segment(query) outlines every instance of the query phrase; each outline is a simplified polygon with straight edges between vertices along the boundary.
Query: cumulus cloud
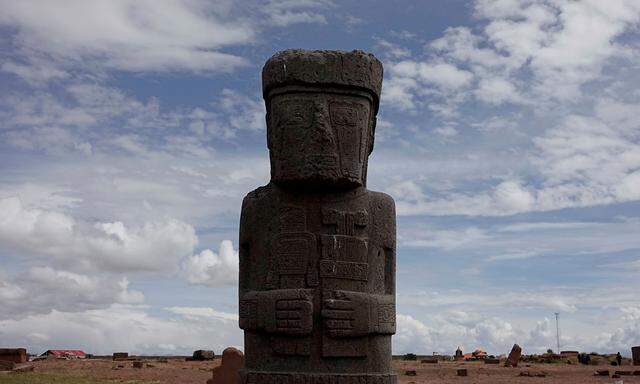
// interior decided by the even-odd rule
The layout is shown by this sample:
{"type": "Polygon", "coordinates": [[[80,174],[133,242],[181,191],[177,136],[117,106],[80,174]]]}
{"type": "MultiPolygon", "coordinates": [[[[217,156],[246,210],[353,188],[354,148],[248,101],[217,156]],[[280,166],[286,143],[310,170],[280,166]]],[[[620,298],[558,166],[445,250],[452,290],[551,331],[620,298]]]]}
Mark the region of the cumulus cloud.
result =
{"type": "MultiPolygon", "coordinates": [[[[622,42],[620,38],[640,21],[640,7],[634,0],[616,0],[606,4],[596,1],[569,2],[552,0],[538,2],[520,1],[479,0],[474,3],[474,13],[481,25],[477,32],[465,26],[448,28],[441,37],[426,44],[422,57],[408,54],[389,58],[386,92],[382,102],[402,110],[410,110],[420,106],[428,106],[434,113],[451,117],[451,109],[463,108],[463,103],[475,101],[466,97],[470,89],[478,102],[499,106],[506,103],[549,108],[549,100],[571,104],[585,96],[584,87],[591,82],[600,80],[606,67],[630,61],[634,56],[633,49],[622,42]],[[433,108],[438,104],[446,104],[448,108],[433,108]],[[436,87],[425,92],[425,87],[436,87]]],[[[403,48],[399,46],[394,49],[398,51],[403,48]]]]}
{"type": "Polygon", "coordinates": [[[239,262],[238,251],[234,250],[231,240],[223,240],[220,244],[219,250],[217,254],[208,249],[204,250],[198,254],[190,256],[184,261],[182,266],[185,277],[190,283],[197,284],[201,284],[213,287],[225,285],[231,285],[237,283],[239,271],[239,262]]]}
{"type": "Polygon", "coordinates": [[[58,4],[34,0],[17,2],[3,1],[0,23],[17,31],[16,42],[23,51],[47,57],[63,66],[80,64],[129,71],[229,71],[236,67],[248,64],[243,58],[221,51],[225,46],[252,43],[255,31],[248,22],[229,13],[228,7],[204,1],[168,1],[161,4],[151,1],[120,1],[112,2],[90,1],[73,1],[60,8],[58,4]]]}
{"type": "Polygon", "coordinates": [[[225,143],[237,138],[238,133],[245,132],[256,134],[265,129],[264,103],[257,97],[251,97],[230,89],[224,89],[206,106],[189,109],[181,108],[161,108],[157,99],[140,100],[129,93],[102,83],[91,83],[82,81],[70,83],[53,92],[43,91],[27,95],[13,95],[3,98],[0,103],[6,110],[0,112],[6,121],[0,132],[3,144],[23,150],[54,155],[82,154],[88,156],[97,153],[121,152],[135,156],[153,156],[160,152],[202,158],[212,158],[216,144],[225,143]]]}
{"type": "Polygon", "coordinates": [[[110,354],[116,351],[124,350],[134,354],[190,355],[195,349],[214,349],[217,354],[229,345],[242,347],[242,334],[232,315],[222,313],[222,316],[204,316],[182,315],[178,309],[167,311],[167,316],[152,315],[145,306],[113,305],[104,309],[96,309],[79,312],[66,312],[54,310],[46,314],[31,315],[17,320],[0,320],[0,338],[10,345],[26,345],[30,353],[41,353],[48,349],[59,348],[77,348],[93,354],[110,354]]]}
{"type": "Polygon", "coordinates": [[[268,16],[267,23],[280,27],[285,27],[293,24],[304,23],[309,23],[326,24],[327,20],[325,16],[321,11],[333,7],[333,2],[326,0],[304,0],[300,1],[282,0],[270,0],[265,4],[261,6],[262,12],[268,16]]]}
{"type": "Polygon", "coordinates": [[[18,319],[30,314],[46,314],[53,310],[72,312],[80,312],[85,310],[109,307],[112,303],[129,304],[136,304],[144,302],[144,295],[139,291],[129,289],[129,281],[125,276],[118,280],[105,276],[92,276],[61,270],[56,270],[50,267],[32,267],[25,274],[20,274],[12,280],[0,280],[0,304],[4,309],[0,315],[0,318],[18,319]]]}
{"type": "Polygon", "coordinates": [[[468,352],[481,348],[489,353],[498,355],[508,352],[514,342],[523,343],[521,333],[511,323],[497,318],[479,319],[465,312],[450,313],[448,321],[441,318],[432,318],[433,324],[427,324],[409,315],[398,314],[398,333],[393,337],[394,347],[394,353],[413,353],[430,354],[434,352],[452,355],[455,349],[459,346],[468,352]]]}
{"type": "Polygon", "coordinates": [[[25,207],[18,197],[0,198],[0,209],[4,214],[0,219],[0,244],[4,250],[12,250],[31,257],[52,257],[57,263],[80,270],[91,269],[118,271],[163,271],[176,269],[179,260],[191,254],[197,240],[193,227],[183,222],[174,219],[161,222],[149,222],[137,227],[130,227],[121,222],[83,222],[61,212],[25,207]]]}

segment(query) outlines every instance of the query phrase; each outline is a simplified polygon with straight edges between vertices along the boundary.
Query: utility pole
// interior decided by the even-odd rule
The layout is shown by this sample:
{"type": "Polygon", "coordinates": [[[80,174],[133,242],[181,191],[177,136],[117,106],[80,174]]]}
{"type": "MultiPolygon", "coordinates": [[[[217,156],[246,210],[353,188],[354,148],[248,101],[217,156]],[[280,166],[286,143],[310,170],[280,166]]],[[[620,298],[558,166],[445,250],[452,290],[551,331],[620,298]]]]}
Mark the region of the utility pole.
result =
{"type": "Polygon", "coordinates": [[[557,347],[557,353],[560,354],[560,345],[559,326],[559,313],[557,312],[555,312],[556,325],[556,329],[557,347]]]}

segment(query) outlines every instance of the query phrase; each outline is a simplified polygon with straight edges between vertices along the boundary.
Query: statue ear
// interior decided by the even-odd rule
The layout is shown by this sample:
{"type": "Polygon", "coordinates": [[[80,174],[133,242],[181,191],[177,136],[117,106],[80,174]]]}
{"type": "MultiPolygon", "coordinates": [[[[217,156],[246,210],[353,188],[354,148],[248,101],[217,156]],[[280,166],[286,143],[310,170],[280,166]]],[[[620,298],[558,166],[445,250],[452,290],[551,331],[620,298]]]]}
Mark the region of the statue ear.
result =
{"type": "Polygon", "coordinates": [[[377,122],[377,118],[375,115],[372,119],[371,127],[369,135],[369,153],[370,155],[374,148],[375,131],[377,122]]]}

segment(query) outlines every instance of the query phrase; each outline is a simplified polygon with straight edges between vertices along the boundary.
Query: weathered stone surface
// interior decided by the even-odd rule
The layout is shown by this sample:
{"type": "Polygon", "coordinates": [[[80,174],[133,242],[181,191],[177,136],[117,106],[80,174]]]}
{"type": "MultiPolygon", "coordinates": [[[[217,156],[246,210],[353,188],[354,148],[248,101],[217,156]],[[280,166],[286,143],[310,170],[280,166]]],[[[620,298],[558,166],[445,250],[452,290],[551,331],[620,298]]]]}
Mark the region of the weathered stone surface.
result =
{"type": "Polygon", "coordinates": [[[609,370],[596,370],[596,373],[595,371],[594,376],[609,376],[609,370]]]}
{"type": "Polygon", "coordinates": [[[216,357],[214,351],[210,350],[197,350],[195,351],[194,351],[192,356],[192,360],[197,361],[201,361],[212,360],[216,357]]]}
{"type": "Polygon", "coordinates": [[[632,347],[632,355],[633,365],[640,365],[640,346],[636,346],[632,347]]]}
{"type": "Polygon", "coordinates": [[[520,346],[516,344],[514,344],[505,364],[505,366],[517,367],[518,363],[520,359],[522,350],[520,346]]]}
{"type": "Polygon", "coordinates": [[[135,368],[144,368],[144,362],[142,361],[133,361],[132,365],[134,369],[135,368]]]}
{"type": "Polygon", "coordinates": [[[461,368],[463,369],[457,369],[457,376],[464,376],[462,377],[468,376],[468,372],[466,368],[461,368]]]}
{"type": "Polygon", "coordinates": [[[395,331],[395,207],[391,196],[366,190],[367,161],[373,147],[376,116],[382,77],[382,65],[372,55],[359,51],[293,51],[277,53],[265,65],[263,72],[263,88],[267,112],[267,139],[271,164],[271,183],[248,193],[243,202],[240,227],[240,326],[245,332],[246,367],[241,372],[242,383],[320,382],[391,383],[396,381],[391,368],[391,336],[395,331]]]}
{"type": "Polygon", "coordinates": [[[500,362],[500,360],[496,358],[486,358],[485,360],[484,358],[484,363],[487,364],[499,364],[500,362]]]}
{"type": "Polygon", "coordinates": [[[114,352],[112,356],[113,360],[121,360],[128,359],[129,355],[128,352],[114,352]]]}
{"type": "Polygon", "coordinates": [[[10,361],[18,364],[27,362],[27,356],[25,348],[2,348],[0,351],[0,361],[10,361]]]}
{"type": "Polygon", "coordinates": [[[228,347],[223,352],[221,365],[213,369],[213,378],[207,381],[207,384],[238,384],[239,376],[239,371],[244,365],[244,354],[236,348],[228,347]]]}

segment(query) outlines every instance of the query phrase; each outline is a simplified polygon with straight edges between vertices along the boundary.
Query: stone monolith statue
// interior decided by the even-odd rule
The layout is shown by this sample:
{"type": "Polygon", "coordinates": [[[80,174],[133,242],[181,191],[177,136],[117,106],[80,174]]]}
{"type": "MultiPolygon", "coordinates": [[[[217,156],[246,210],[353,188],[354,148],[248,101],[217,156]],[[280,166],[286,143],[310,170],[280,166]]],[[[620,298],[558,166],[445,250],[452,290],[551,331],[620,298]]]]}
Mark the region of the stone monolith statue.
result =
{"type": "Polygon", "coordinates": [[[240,325],[245,335],[245,368],[240,371],[241,384],[386,384],[397,383],[391,365],[391,335],[395,333],[395,209],[393,200],[389,195],[366,190],[367,162],[374,145],[374,134],[383,73],[382,65],[373,55],[362,52],[288,50],[276,54],[266,62],[262,72],[263,90],[267,113],[267,138],[271,167],[271,183],[248,193],[243,202],[240,227],[240,262],[239,303],[240,325]]]}

